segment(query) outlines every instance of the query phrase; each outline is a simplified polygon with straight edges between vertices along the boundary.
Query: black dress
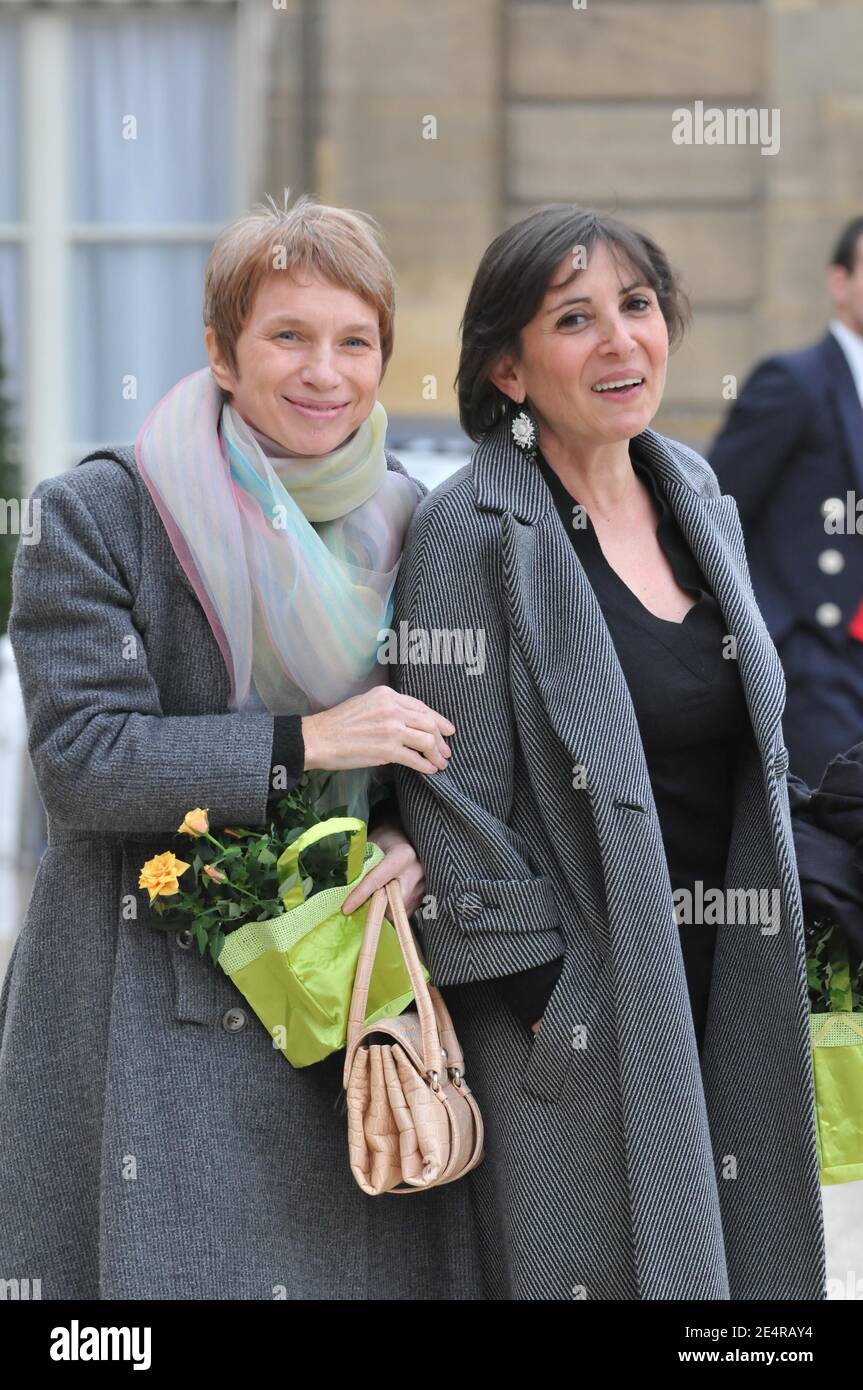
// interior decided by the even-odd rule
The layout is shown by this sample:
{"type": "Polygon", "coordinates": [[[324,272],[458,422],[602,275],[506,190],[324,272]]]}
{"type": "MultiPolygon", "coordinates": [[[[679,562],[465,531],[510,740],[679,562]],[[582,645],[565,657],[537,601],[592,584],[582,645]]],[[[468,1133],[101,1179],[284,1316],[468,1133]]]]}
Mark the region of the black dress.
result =
{"type": "MultiPolygon", "coordinates": [[[[733,814],[732,795],[736,757],[744,741],[751,737],[751,725],[736,660],[723,655],[726,623],[653,475],[634,440],[630,455],[634,469],[651,492],[657,515],[657,537],[680,586],[698,598],[680,623],[657,617],[646,608],[606,560],[590,520],[540,453],[536,461],[603,611],[633,701],[664,842],[672,890],[686,889],[694,895],[696,881],[701,880],[705,894],[713,887],[723,888],[733,814]],[[574,508],[580,524],[573,526],[574,508]]],[[[689,921],[678,911],[678,925],[699,1050],[702,1046],[715,943],[716,926],[689,921]]],[[[539,1020],[561,968],[560,960],[495,981],[497,987],[526,1025],[539,1020]]]]}

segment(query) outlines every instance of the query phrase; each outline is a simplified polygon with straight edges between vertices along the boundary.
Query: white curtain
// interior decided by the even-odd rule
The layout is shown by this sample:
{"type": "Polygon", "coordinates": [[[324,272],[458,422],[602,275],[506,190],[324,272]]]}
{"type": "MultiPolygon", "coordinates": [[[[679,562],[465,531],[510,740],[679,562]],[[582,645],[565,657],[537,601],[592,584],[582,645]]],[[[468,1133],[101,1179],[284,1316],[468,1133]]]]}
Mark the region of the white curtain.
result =
{"type": "Polygon", "coordinates": [[[73,375],[71,405],[73,439],[79,443],[121,444],[131,442],[153,405],[180,377],[206,364],[202,320],[202,282],[208,246],[114,245],[76,247],[72,260],[71,307],[73,375]]]}
{"type": "MultiPolygon", "coordinates": [[[[160,15],[157,21],[119,15],[109,21],[82,19],[73,24],[70,48],[70,160],[71,220],[77,223],[169,226],[179,224],[222,223],[230,219],[233,158],[230,20],[160,15]]],[[[211,243],[81,243],[71,256],[72,432],[76,442],[130,442],[154,403],[178,378],[206,364],[201,313],[203,269],[211,243]]]]}

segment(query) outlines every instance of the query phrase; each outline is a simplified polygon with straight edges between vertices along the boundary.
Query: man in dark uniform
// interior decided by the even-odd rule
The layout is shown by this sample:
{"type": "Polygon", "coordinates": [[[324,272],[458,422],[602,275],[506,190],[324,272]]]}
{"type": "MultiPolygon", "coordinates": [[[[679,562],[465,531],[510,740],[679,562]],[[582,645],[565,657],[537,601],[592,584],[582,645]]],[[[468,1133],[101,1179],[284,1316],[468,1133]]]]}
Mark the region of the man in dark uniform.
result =
{"type": "Polygon", "coordinates": [[[829,759],[863,739],[863,343],[863,216],[847,224],[836,244],[827,275],[835,314],[823,339],[802,351],[774,355],[758,363],[746,382],[708,456],[723,490],[737,499],[755,593],[783,663],[788,689],[783,727],[792,771],[816,787],[829,759]]]}

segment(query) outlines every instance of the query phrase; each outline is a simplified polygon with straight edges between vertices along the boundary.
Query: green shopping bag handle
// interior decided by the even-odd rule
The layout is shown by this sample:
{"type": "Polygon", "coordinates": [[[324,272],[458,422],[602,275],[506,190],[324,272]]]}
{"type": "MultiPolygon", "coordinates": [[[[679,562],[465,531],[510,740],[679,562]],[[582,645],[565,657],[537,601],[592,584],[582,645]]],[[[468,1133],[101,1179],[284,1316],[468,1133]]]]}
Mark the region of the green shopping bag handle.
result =
{"type": "Polygon", "coordinates": [[[300,905],[305,901],[298,870],[299,855],[309,846],[331,836],[347,832],[351,836],[347,859],[347,874],[348,886],[359,877],[365,860],[367,833],[367,823],[355,817],[332,817],[311,827],[300,835],[284,850],[276,863],[282,879],[289,877],[291,873],[297,872],[298,880],[282,899],[286,912],[300,905]]]}

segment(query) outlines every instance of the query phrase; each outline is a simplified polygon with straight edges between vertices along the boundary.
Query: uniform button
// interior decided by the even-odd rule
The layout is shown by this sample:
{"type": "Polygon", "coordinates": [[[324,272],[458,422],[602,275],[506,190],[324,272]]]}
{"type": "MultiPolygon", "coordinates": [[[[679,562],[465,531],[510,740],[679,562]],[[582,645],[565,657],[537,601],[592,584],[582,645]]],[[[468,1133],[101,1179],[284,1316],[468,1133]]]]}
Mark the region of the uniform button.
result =
{"type": "Polygon", "coordinates": [[[816,610],[815,615],[817,622],[826,627],[836,626],[841,621],[842,615],[840,608],[834,603],[825,602],[819,605],[816,610]]]}
{"type": "Polygon", "coordinates": [[[483,912],[484,904],[482,899],[478,894],[471,892],[466,892],[459,895],[456,901],[456,909],[461,916],[472,918],[480,916],[483,912]]]}
{"type": "Polygon", "coordinates": [[[829,516],[833,519],[837,521],[843,518],[845,511],[845,506],[843,500],[837,497],[827,497],[821,504],[821,513],[825,518],[829,516]]]}
{"type": "Polygon", "coordinates": [[[177,932],[175,938],[177,943],[180,948],[186,950],[190,949],[194,941],[194,935],[191,929],[184,929],[177,932]]]}
{"type": "Polygon", "coordinates": [[[845,562],[844,557],[841,552],[835,549],[826,549],[819,554],[818,559],[818,565],[822,572],[832,575],[840,572],[844,567],[845,562]]]}
{"type": "Polygon", "coordinates": [[[237,1032],[245,1027],[247,1020],[246,1012],[239,1008],[231,1008],[223,1015],[222,1024],[226,1031],[233,1032],[237,1032]]]}

